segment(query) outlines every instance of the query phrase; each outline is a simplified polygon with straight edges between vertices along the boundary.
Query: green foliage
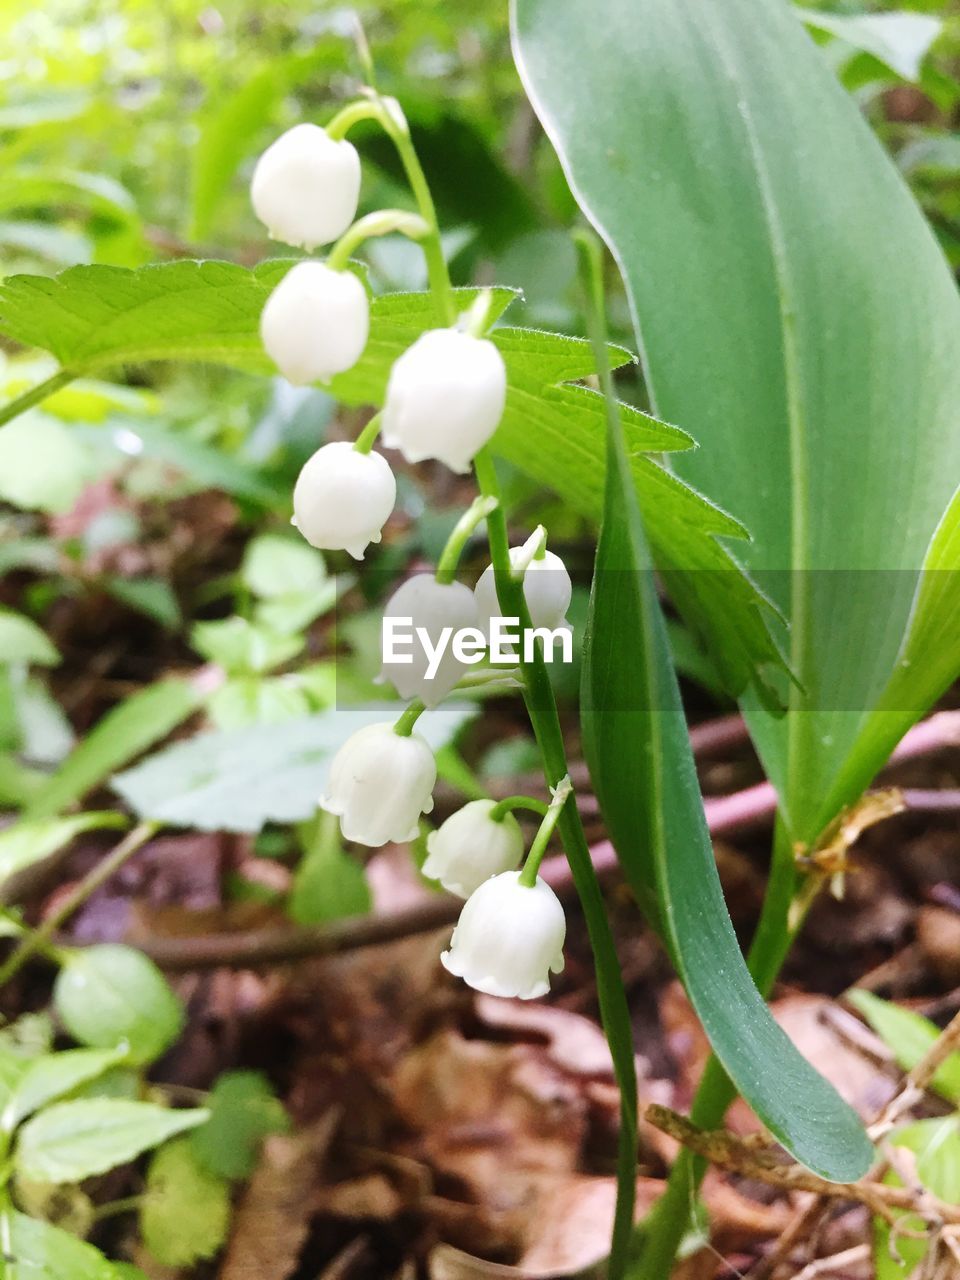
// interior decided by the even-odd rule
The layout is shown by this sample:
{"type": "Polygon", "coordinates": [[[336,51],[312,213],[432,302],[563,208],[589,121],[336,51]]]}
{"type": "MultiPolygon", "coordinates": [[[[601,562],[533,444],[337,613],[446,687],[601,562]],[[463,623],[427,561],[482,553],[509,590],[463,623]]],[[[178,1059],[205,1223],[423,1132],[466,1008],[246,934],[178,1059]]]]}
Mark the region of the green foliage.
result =
{"type": "Polygon", "coordinates": [[[183,1010],[159,969],[145,955],[131,948],[116,944],[101,944],[66,953],[54,986],[53,1000],[57,1013],[72,1036],[83,1044],[111,1048],[123,1046],[127,1055],[134,1063],[147,1064],[159,1057],[179,1035],[183,1020],[183,1010]]]}
{"type": "Polygon", "coordinates": [[[0,428],[0,498],[22,508],[61,515],[72,507],[90,478],[86,452],[73,434],[61,423],[37,409],[0,428]]]}
{"type": "Polygon", "coordinates": [[[25,663],[52,666],[60,662],[60,656],[52,643],[38,626],[28,618],[11,610],[0,608],[0,664],[25,663]]]}
{"type": "Polygon", "coordinates": [[[3,1105],[0,1121],[4,1130],[9,1134],[26,1118],[48,1104],[71,1093],[80,1086],[98,1077],[124,1058],[125,1050],[77,1049],[39,1056],[25,1065],[3,1105]]]}
{"type": "MultiPolygon", "coordinates": [[[[676,456],[675,469],[742,517],[753,538],[742,554],[790,623],[791,713],[778,721],[751,697],[744,703],[752,734],[781,796],[793,837],[809,840],[869,782],[899,736],[957,673],[957,572],[933,574],[939,585],[922,583],[919,572],[932,568],[933,539],[953,499],[960,459],[955,407],[960,396],[960,298],[934,241],[901,181],[797,22],[780,0],[733,0],[722,20],[711,0],[664,7],[651,0],[613,4],[600,25],[575,1],[518,0],[517,46],[522,74],[586,213],[603,230],[625,275],[656,411],[695,434],[702,449],[676,456]],[[932,590],[940,594],[938,649],[913,643],[924,618],[916,603],[932,590]],[[676,102],[683,102],[683,137],[696,142],[677,146],[676,102]],[[798,169],[797,155],[816,156],[816,162],[798,169]]],[[[956,570],[954,507],[942,527],[939,546],[955,552],[936,568],[956,570]]]]}
{"type": "Polygon", "coordinates": [[[347,916],[367,913],[371,904],[371,894],[362,866],[342,848],[337,818],[325,813],[321,813],[300,829],[305,852],[296,869],[288,902],[288,913],[295,922],[302,925],[322,924],[347,916]]]}
{"type": "Polygon", "coordinates": [[[230,1212],[229,1187],[225,1179],[209,1172],[198,1163],[189,1139],[176,1139],[162,1147],[152,1158],[147,1174],[144,1200],[140,1212],[140,1226],[146,1246],[156,1260],[167,1267],[186,1267],[215,1255],[226,1238],[230,1212]]]}
{"type": "MultiPolygon", "coordinates": [[[[332,756],[350,733],[368,724],[396,718],[400,708],[389,705],[330,711],[303,719],[215,733],[204,733],[171,747],[113,779],[113,788],[141,817],[202,830],[259,831],[266,822],[292,823],[306,820],[315,812],[332,756]]],[[[435,750],[451,739],[476,712],[472,705],[450,703],[424,716],[416,727],[435,750]]]]}
{"type": "Polygon", "coordinates": [[[192,1153],[199,1166],[210,1175],[230,1180],[249,1178],[255,1167],[262,1142],[268,1135],[287,1132],[289,1125],[287,1114],[265,1077],[254,1071],[227,1072],[218,1078],[207,1100],[209,1120],[190,1134],[189,1141],[192,1153]]]}
{"type": "Polygon", "coordinates": [[[126,820],[122,815],[111,812],[91,812],[60,819],[27,820],[15,823],[0,832],[0,900],[4,898],[5,882],[18,872],[56,853],[83,832],[97,829],[126,826],[126,820]]]}
{"type": "Polygon", "coordinates": [[[6,1216],[10,1224],[12,1261],[6,1267],[4,1280],[146,1280],[138,1269],[109,1262],[97,1249],[65,1231],[45,1222],[18,1212],[13,1212],[6,1216]]]}
{"type": "MultiPolygon", "coordinates": [[[[939,1037],[940,1032],[936,1024],[916,1013],[880,999],[868,991],[853,989],[846,996],[847,1001],[864,1016],[874,1030],[892,1051],[899,1066],[907,1072],[916,1066],[939,1037]]],[[[949,1056],[932,1078],[931,1087],[949,1101],[960,1104],[960,1052],[949,1056]]]]}
{"type": "Polygon", "coordinates": [[[927,15],[907,12],[867,13],[840,15],[823,11],[799,8],[797,12],[808,27],[827,34],[877,59],[906,80],[915,81],[920,78],[922,63],[944,28],[940,19],[927,15]]]}
{"type": "MultiPolygon", "coordinates": [[[[917,1122],[894,1131],[887,1140],[892,1146],[904,1148],[916,1158],[916,1177],[921,1186],[946,1203],[954,1205],[960,1202],[960,1117],[953,1115],[917,1122]]],[[[930,1234],[926,1223],[915,1215],[900,1212],[897,1216],[897,1232],[895,1236],[888,1222],[878,1218],[874,1222],[874,1258],[877,1280],[909,1280],[930,1247],[930,1234]]],[[[895,1172],[889,1172],[884,1179],[889,1185],[903,1185],[895,1172]]]]}
{"type": "Polygon", "coordinates": [[[77,1182],[131,1161],[144,1152],[205,1122],[209,1114],[202,1109],[176,1111],[150,1103],[110,1099],[83,1099],[53,1104],[28,1121],[20,1129],[14,1157],[16,1171],[27,1179],[56,1184],[77,1182]]]}

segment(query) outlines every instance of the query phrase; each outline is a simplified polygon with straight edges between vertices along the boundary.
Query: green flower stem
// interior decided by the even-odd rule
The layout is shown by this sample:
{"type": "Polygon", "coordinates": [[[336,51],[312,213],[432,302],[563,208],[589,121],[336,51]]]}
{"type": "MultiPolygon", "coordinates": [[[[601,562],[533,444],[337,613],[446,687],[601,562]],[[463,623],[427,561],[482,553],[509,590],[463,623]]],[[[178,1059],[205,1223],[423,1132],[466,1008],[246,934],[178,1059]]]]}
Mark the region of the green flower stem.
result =
{"type": "Polygon", "coordinates": [[[328,136],[335,141],[341,141],[355,124],[368,120],[373,120],[382,123],[383,108],[376,99],[360,99],[342,108],[325,127],[328,136]]]}
{"type": "Polygon", "coordinates": [[[395,734],[403,737],[410,736],[417,721],[425,710],[425,704],[418,698],[414,698],[393,725],[395,734]]]}
{"type": "Polygon", "coordinates": [[[479,525],[490,515],[497,505],[497,498],[478,496],[457,522],[447,540],[439,559],[435,575],[437,582],[446,586],[454,581],[462,552],[468,541],[479,525]]]}
{"type": "Polygon", "coordinates": [[[42,924],[24,939],[0,969],[0,987],[4,986],[30,958],[39,952],[50,953],[54,936],[70,916],[116,873],[163,825],[157,822],[143,821],[132,829],[102,861],[98,863],[42,924]]]}
{"type": "Polygon", "coordinates": [[[519,794],[507,797],[497,802],[489,812],[489,818],[494,821],[501,822],[515,809],[526,809],[536,813],[545,818],[550,808],[545,802],[533,797],[519,794]]]}
{"type": "MultiPolygon", "coordinates": [[[[558,827],[584,914],[597,971],[597,985],[602,1023],[610,1045],[620,1045],[622,1051],[613,1053],[621,1104],[618,1167],[618,1190],[608,1280],[621,1280],[625,1273],[627,1250],[632,1233],[635,1196],[637,1129],[637,1088],[629,1010],[605,906],[576,804],[568,798],[560,813],[558,827]]],[[[538,644],[533,662],[521,664],[526,684],[525,703],[544,763],[547,784],[556,787],[568,774],[563,736],[549,674],[538,644]]],[[[514,578],[510,565],[508,532],[501,506],[489,518],[487,528],[499,604],[505,616],[518,617],[522,628],[532,627],[521,580],[514,578]]],[[[473,460],[480,492],[499,499],[499,484],[488,447],[482,449],[473,460]]]]}
{"type": "Polygon", "coordinates": [[[540,524],[534,531],[521,547],[517,556],[515,565],[511,559],[512,571],[515,577],[522,580],[532,561],[543,559],[546,553],[547,535],[546,529],[540,524]]]}
{"type": "Polygon", "coordinates": [[[0,427],[6,423],[49,397],[75,379],[77,375],[67,369],[62,369],[48,378],[9,402],[0,409],[0,427]]]}
{"type": "Polygon", "coordinates": [[[340,271],[345,270],[353,253],[368,239],[394,233],[400,233],[415,241],[421,241],[431,234],[431,229],[427,222],[417,214],[401,210],[387,209],[368,214],[354,222],[334,245],[327,258],[327,265],[333,270],[340,271]]]}
{"type": "Polygon", "coordinates": [[[382,425],[382,411],[378,411],[368,420],[354,444],[354,450],[362,454],[369,454],[379,435],[382,425]]]}
{"type": "Polygon", "coordinates": [[[568,774],[554,790],[553,796],[534,839],[520,874],[519,884],[532,889],[536,885],[539,867],[554,830],[567,800],[573,793],[573,787],[568,774]]]}
{"type": "MultiPolygon", "coordinates": [[[[777,820],[769,879],[759,922],[748,956],[748,967],[762,995],[767,997],[803,922],[799,919],[791,929],[789,922],[796,882],[793,845],[782,819],[777,820]]],[[[683,1148],[672,1166],[665,1191],[646,1218],[640,1275],[646,1280],[669,1280],[681,1241],[690,1223],[692,1205],[707,1169],[707,1161],[683,1148]]],[[[690,1119],[699,1127],[713,1129],[719,1126],[737,1093],[717,1059],[711,1054],[691,1106],[690,1119]]]]}

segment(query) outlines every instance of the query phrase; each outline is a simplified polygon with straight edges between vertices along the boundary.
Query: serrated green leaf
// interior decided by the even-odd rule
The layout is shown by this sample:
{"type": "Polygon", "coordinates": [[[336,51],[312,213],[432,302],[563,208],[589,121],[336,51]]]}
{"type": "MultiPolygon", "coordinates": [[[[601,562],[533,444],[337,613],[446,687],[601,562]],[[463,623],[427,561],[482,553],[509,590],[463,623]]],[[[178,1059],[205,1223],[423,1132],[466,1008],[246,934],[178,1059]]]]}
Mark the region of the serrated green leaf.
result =
{"type": "MultiPolygon", "coordinates": [[[[675,456],[675,470],[742,518],[753,536],[741,558],[778,602],[790,625],[791,713],[779,721],[749,698],[744,706],[767,772],[778,788],[792,838],[809,841],[867,785],[906,726],[954,679],[960,666],[960,607],[941,648],[912,651],[909,668],[897,670],[916,611],[918,576],[955,492],[960,465],[960,297],[940,249],[900,177],[796,17],[781,0],[612,0],[599,23],[579,0],[515,0],[515,43],[521,75],[585,214],[604,234],[625,277],[656,413],[694,433],[701,449],[675,456]],[[885,719],[871,722],[895,670],[899,680],[885,719]]],[[[938,577],[954,600],[960,592],[956,542],[938,577]]]]}
{"type": "Polygon", "coordinates": [[[226,1239],[230,1215],[229,1183],[200,1166],[195,1158],[190,1141],[182,1137],[164,1146],[153,1157],[147,1174],[145,1194],[140,1213],[140,1226],[146,1246],[156,1260],[166,1267],[185,1267],[214,1256],[226,1239]]]}
{"type": "Polygon", "coordinates": [[[53,1000],[56,1012],[72,1036],[81,1043],[95,1047],[122,1048],[129,1059],[140,1064],[148,1064],[165,1052],[179,1035],[183,1022],[183,1012],[180,1003],[156,965],[142,953],[121,944],[100,944],[67,952],[54,985],[53,1000]]]}
{"type": "Polygon", "coordinates": [[[776,1023],[750,975],[726,907],[707,826],[687,726],[622,431],[611,402],[608,449],[607,486],[584,649],[581,715],[585,750],[596,795],[628,881],[666,945],[693,1006],[727,1075],[767,1128],[796,1159],[831,1181],[853,1181],[865,1174],[873,1159],[874,1151],[855,1112],[811,1066],[776,1023]]]}
{"type": "Polygon", "coordinates": [[[40,627],[29,618],[12,610],[0,608],[0,664],[20,663],[52,666],[60,663],[60,656],[55,647],[40,627]]]}
{"type": "Polygon", "coordinates": [[[79,1049],[41,1056],[29,1063],[17,1082],[0,1115],[2,1126],[8,1133],[34,1112],[101,1075],[125,1056],[122,1050],[79,1049]]]}
{"type": "Polygon", "coordinates": [[[11,1258],[4,1273],[5,1280],[124,1280],[145,1279],[137,1270],[113,1264],[95,1247],[48,1223],[13,1211],[9,1216],[11,1258]]]}
{"type": "Polygon", "coordinates": [[[140,755],[166,736],[196,710],[203,698],[201,691],[189,682],[181,679],[167,679],[148,686],[109,711],[84,738],[32,800],[23,816],[30,820],[54,814],[78,800],[101,783],[115,770],[140,755]]]}
{"type": "MultiPolygon", "coordinates": [[[[899,1066],[908,1073],[916,1066],[939,1037],[940,1031],[936,1024],[916,1013],[879,998],[866,990],[854,989],[846,993],[846,1000],[865,1017],[869,1024],[891,1050],[899,1066]]],[[[960,1104],[960,1053],[953,1053],[940,1067],[931,1082],[931,1087],[947,1100],[960,1104]]]]}
{"type": "Polygon", "coordinates": [[[127,820],[120,814],[112,812],[90,812],[60,819],[21,820],[0,831],[0,902],[5,900],[5,882],[19,871],[54,854],[83,832],[110,827],[124,827],[127,820]]]}
{"type": "MultiPolygon", "coordinates": [[[[894,1131],[886,1141],[892,1146],[905,1148],[916,1156],[916,1178],[924,1188],[948,1204],[960,1204],[960,1118],[954,1115],[921,1121],[894,1131]]],[[[892,1240],[890,1224],[879,1218],[874,1220],[874,1258],[876,1269],[876,1280],[911,1280],[931,1245],[931,1234],[928,1223],[916,1215],[902,1213],[897,1215],[899,1231],[892,1240]]],[[[889,1172],[883,1179],[888,1185],[903,1185],[895,1173],[889,1172]]]]}
{"type": "Polygon", "coordinates": [[[286,1132],[289,1128],[289,1118],[265,1077],[254,1071],[228,1072],[218,1078],[207,1102],[210,1115],[208,1122],[191,1133],[189,1141],[194,1155],[203,1168],[216,1175],[233,1180],[245,1179],[253,1173],[262,1141],[271,1134],[286,1132]]]}
{"type": "MultiPolygon", "coordinates": [[[[113,779],[112,786],[141,817],[200,830],[259,831],[266,822],[301,822],[315,813],[333,754],[351,733],[370,723],[397,718],[397,705],[388,705],[329,711],[301,720],[201,735],[173,746],[113,779]]],[[[450,703],[423,716],[416,727],[435,750],[450,740],[477,711],[474,705],[450,703]]]]}
{"type": "Polygon", "coordinates": [[[25,1178],[53,1183],[76,1182],[130,1162],[144,1152],[205,1122],[210,1114],[202,1109],[175,1111],[149,1103],[108,1099],[85,1099],[54,1104],[27,1121],[20,1130],[14,1156],[16,1169],[25,1178]]]}

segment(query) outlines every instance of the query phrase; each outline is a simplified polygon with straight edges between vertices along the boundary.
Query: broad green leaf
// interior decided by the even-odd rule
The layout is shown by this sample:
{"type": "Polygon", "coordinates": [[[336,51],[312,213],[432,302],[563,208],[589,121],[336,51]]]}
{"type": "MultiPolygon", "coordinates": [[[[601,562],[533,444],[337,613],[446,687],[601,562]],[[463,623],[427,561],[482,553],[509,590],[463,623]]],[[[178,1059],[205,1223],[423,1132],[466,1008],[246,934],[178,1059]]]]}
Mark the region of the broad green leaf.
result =
{"type": "Polygon", "coordinates": [[[208,1098],[209,1120],[190,1134],[189,1141],[196,1160],[209,1173],[232,1180],[248,1178],[254,1171],[262,1142],[270,1134],[286,1132],[289,1128],[289,1117],[265,1077],[254,1071],[227,1072],[217,1080],[208,1098]]]}
{"type": "MultiPolygon", "coordinates": [[[[936,653],[910,644],[921,570],[956,489],[960,465],[960,299],[939,247],[896,171],[789,7],[778,0],[610,0],[601,21],[577,0],[515,0],[515,46],[521,74],[581,206],[615,253],[627,286],[656,413],[693,433],[701,448],[675,457],[674,468],[742,519],[753,537],[741,556],[789,620],[789,664],[796,676],[788,716],[778,721],[749,697],[744,708],[768,773],[779,790],[792,837],[809,841],[868,783],[896,741],[960,669],[956,543],[945,529],[938,544],[952,553],[939,561],[937,616],[946,623],[936,653]],[[873,718],[896,671],[884,716],[873,718]]],[[[657,515],[647,501],[653,539],[657,515]]]]}
{"type": "Polygon", "coordinates": [[[135,1269],[113,1264],[97,1249],[65,1231],[39,1219],[13,1211],[9,1216],[12,1258],[4,1273],[5,1280],[123,1280],[146,1279],[135,1269]]]}
{"type": "Polygon", "coordinates": [[[0,428],[0,498],[18,507],[60,515],[71,509],[91,476],[88,452],[72,432],[58,420],[37,409],[16,418],[0,428]]]}
{"type": "Polygon", "coordinates": [[[230,674],[265,673],[287,662],[303,649],[306,640],[300,635],[285,635],[273,632],[240,616],[234,616],[227,619],[195,624],[190,633],[190,644],[205,658],[220,665],[230,674]]]}
{"type": "MultiPolygon", "coordinates": [[[[175,745],[113,779],[113,787],[141,817],[200,830],[259,831],[266,822],[301,822],[315,813],[333,755],[351,733],[373,722],[395,720],[401,704],[379,706],[332,710],[302,720],[199,735],[189,741],[175,745]]],[[[477,711],[474,705],[451,703],[424,715],[416,727],[435,750],[449,741],[477,711]]]]}
{"type": "Polygon", "coordinates": [[[167,679],[148,686],[109,711],[79,744],[30,803],[25,815],[29,820],[56,814],[105,781],[113,771],[140,755],[165,737],[197,709],[204,697],[199,689],[185,680],[167,679]]]}
{"type": "Polygon", "coordinates": [[[82,207],[90,213],[123,222],[136,218],[135,202],[130,192],[110,176],[44,166],[19,166],[7,174],[0,193],[0,213],[6,214],[18,210],[32,210],[64,206],[74,209],[82,207]]]}
{"type": "Polygon", "coordinates": [[[266,600],[316,593],[321,590],[327,579],[327,571],[323,555],[299,538],[297,539],[272,533],[266,533],[253,538],[247,546],[241,569],[242,580],[247,588],[257,597],[266,600]]]}
{"type": "MultiPolygon", "coordinates": [[[[846,1000],[864,1016],[874,1030],[891,1050],[899,1066],[905,1071],[911,1071],[940,1036],[939,1028],[927,1018],[877,997],[865,990],[854,989],[846,993],[846,1000]]],[[[953,1053],[940,1067],[931,1082],[931,1087],[949,1101],[960,1104],[960,1053],[953,1053]]]]}
{"type": "Polygon", "coordinates": [[[53,1183],[77,1182],[129,1162],[144,1152],[205,1122],[209,1113],[202,1109],[174,1110],[148,1103],[109,1099],[85,1099],[54,1104],[27,1121],[20,1130],[14,1157],[18,1174],[28,1179],[53,1183]]]}
{"type": "Polygon", "coordinates": [[[287,908],[290,918],[300,925],[322,924],[347,916],[365,914],[370,908],[372,899],[363,866],[343,849],[339,834],[339,824],[328,814],[320,814],[312,829],[306,830],[305,851],[295,871],[287,908]]]}
{"type": "MultiPolygon", "coordinates": [[[[207,361],[262,373],[274,372],[258,339],[259,316],[268,294],[291,264],[273,259],[252,270],[220,261],[162,263],[133,270],[101,266],[73,268],[56,277],[14,276],[0,286],[0,330],[21,343],[48,349],[73,373],[93,373],[118,364],[163,359],[207,361]]],[[[739,693],[756,673],[782,664],[767,630],[765,597],[716,537],[744,537],[745,527],[644,455],[690,449],[690,436],[627,405],[621,406],[637,483],[650,516],[651,539],[659,569],[675,572],[671,584],[675,600],[696,632],[716,637],[718,662],[731,689],[739,693]]],[[[599,518],[603,480],[603,406],[597,394],[584,386],[560,385],[585,376],[592,366],[585,341],[537,331],[501,328],[492,335],[504,357],[508,375],[507,408],[492,447],[585,515],[599,518]]],[[[347,404],[382,404],[391,364],[424,330],[438,325],[434,301],[428,293],[396,293],[372,299],[368,347],[355,367],[331,380],[331,393],[347,404]]],[[[492,314],[499,316],[515,296],[511,289],[495,289],[492,314]]],[[[457,304],[466,310],[478,291],[457,290],[457,304]]],[[[615,348],[619,364],[629,359],[629,352],[615,348]]]]}
{"type": "MultiPolygon", "coordinates": [[[[895,1131],[886,1140],[892,1146],[905,1148],[916,1157],[916,1176],[920,1184],[935,1196],[949,1204],[960,1203],[960,1116],[951,1116],[923,1120],[895,1131]]],[[[876,1280],[909,1280],[916,1275],[916,1269],[930,1247],[931,1235],[928,1224],[915,1215],[903,1213],[898,1215],[898,1226],[902,1229],[892,1238],[890,1225],[881,1219],[874,1219],[874,1258],[876,1269],[876,1280]]],[[[888,1184],[902,1185],[896,1174],[891,1172],[884,1179],[888,1184]]]]}
{"type": "Polygon", "coordinates": [[[54,854],[67,845],[83,832],[108,827],[124,827],[127,821],[122,814],[106,811],[85,813],[59,819],[21,820],[0,831],[0,901],[4,900],[5,882],[17,872],[54,854]]]}
{"type": "Polygon", "coordinates": [[[156,965],[138,950],[118,944],[100,944],[66,952],[54,985],[53,1002],[57,1013],[69,1033],[82,1044],[102,1048],[123,1048],[126,1056],[135,1063],[146,1065],[162,1055],[175,1041],[183,1025],[183,1012],[180,1003],[156,965]]]}
{"type": "Polygon", "coordinates": [[[26,616],[8,609],[0,609],[0,665],[19,663],[51,666],[59,663],[60,657],[55,647],[40,627],[26,616]]]}
{"type": "Polygon", "coordinates": [[[175,630],[182,624],[182,616],[177,599],[168,581],[160,577],[128,578],[110,575],[103,582],[104,589],[123,604],[170,630],[175,630]]]}
{"type": "Polygon", "coordinates": [[[623,436],[611,412],[604,516],[598,546],[584,656],[581,714],[585,750],[596,795],[628,881],[665,942],[691,1002],[726,1073],[766,1127],[796,1159],[830,1180],[851,1182],[866,1173],[874,1152],[854,1111],[800,1054],[771,1015],[748,970],[725,904],[706,821],[688,731],[623,436]]]}
{"type": "Polygon", "coordinates": [[[930,15],[904,12],[837,14],[800,7],[797,12],[807,26],[841,40],[855,49],[870,54],[906,80],[919,81],[923,61],[943,29],[943,21],[930,15]]]}
{"type": "Polygon", "coordinates": [[[153,1157],[147,1174],[146,1189],[140,1212],[140,1226],[145,1244],[155,1259],[166,1267],[187,1267],[214,1256],[226,1239],[230,1215],[229,1185],[226,1181],[202,1168],[196,1160],[189,1139],[182,1138],[166,1144],[153,1157]]]}
{"type": "Polygon", "coordinates": [[[9,1099],[2,1109],[2,1126],[8,1133],[34,1112],[101,1075],[125,1056],[122,1050],[77,1049],[41,1056],[30,1063],[18,1080],[9,1099]]]}

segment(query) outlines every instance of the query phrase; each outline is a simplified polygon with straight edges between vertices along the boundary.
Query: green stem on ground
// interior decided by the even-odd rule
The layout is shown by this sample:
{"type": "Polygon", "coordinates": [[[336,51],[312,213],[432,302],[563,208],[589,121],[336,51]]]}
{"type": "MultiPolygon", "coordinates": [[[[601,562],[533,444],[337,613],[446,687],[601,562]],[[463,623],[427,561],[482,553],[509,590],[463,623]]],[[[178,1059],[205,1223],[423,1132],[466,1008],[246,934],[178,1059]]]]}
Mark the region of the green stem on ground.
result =
{"type": "Polygon", "coordinates": [[[143,821],[131,830],[102,861],[97,864],[39,927],[25,937],[0,970],[0,987],[4,986],[32,956],[40,952],[50,955],[54,936],[70,916],[116,873],[162,826],[160,822],[143,821]]]}
{"type": "Polygon", "coordinates": [[[497,499],[479,495],[459,519],[448,537],[438,562],[435,574],[436,581],[442,585],[448,585],[454,581],[463,549],[477,528],[491,513],[497,504],[497,499]]]}
{"type": "MultiPolygon", "coordinates": [[[[761,994],[766,998],[802,925],[799,919],[792,930],[788,922],[796,884],[795,860],[792,841],[782,819],[778,818],[775,832],[769,879],[760,918],[748,955],[748,967],[761,994]]],[[[640,1271],[645,1280],[669,1280],[680,1244],[690,1224],[696,1197],[707,1168],[704,1158],[683,1147],[679,1153],[670,1172],[666,1188],[646,1219],[640,1271]]],[[[711,1054],[691,1106],[690,1120],[705,1130],[718,1127],[736,1095],[736,1090],[716,1058],[711,1054]]]]}
{"type": "MultiPolygon", "coordinates": [[[[632,1043],[632,1028],[608,917],[575,801],[568,798],[560,813],[558,827],[584,915],[598,974],[616,973],[616,982],[597,984],[602,1024],[609,1040],[632,1043]]],[[[618,1160],[618,1193],[611,1254],[619,1263],[610,1269],[609,1280],[622,1278],[628,1243],[632,1232],[635,1191],[637,1131],[637,1083],[632,1053],[627,1061],[613,1055],[621,1101],[621,1119],[618,1160]]],[[[520,663],[526,680],[524,695],[530,721],[543,759],[546,781],[556,788],[568,774],[565,745],[549,675],[539,642],[535,647],[533,661],[520,663]]],[[[519,617],[522,630],[532,628],[521,579],[515,578],[511,570],[507,525],[501,505],[488,518],[487,528],[499,604],[505,616],[519,617]]],[[[482,494],[500,499],[499,483],[488,447],[483,448],[474,459],[476,478],[482,494]]]]}
{"type": "Polygon", "coordinates": [[[22,413],[38,404],[75,379],[77,375],[67,369],[62,369],[0,408],[0,427],[22,413]]]}

